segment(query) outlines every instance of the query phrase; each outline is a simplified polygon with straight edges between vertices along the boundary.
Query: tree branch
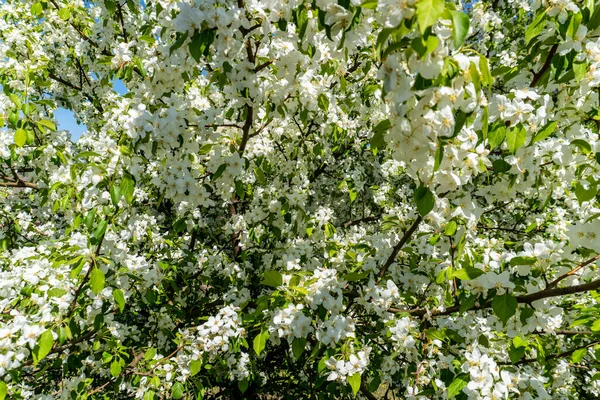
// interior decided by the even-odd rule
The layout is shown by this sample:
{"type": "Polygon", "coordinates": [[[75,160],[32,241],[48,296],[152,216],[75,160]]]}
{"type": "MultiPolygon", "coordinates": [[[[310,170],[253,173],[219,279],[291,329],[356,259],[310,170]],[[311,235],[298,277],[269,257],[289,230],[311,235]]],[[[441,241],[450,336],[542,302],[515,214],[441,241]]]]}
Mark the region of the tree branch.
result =
{"type": "Polygon", "coordinates": [[[568,272],[560,276],[553,281],[549,283],[546,289],[551,289],[555,287],[563,280],[573,275],[581,269],[587,266],[588,265],[593,263],[600,258],[600,254],[599,254],[594,257],[586,261],[574,268],[568,272]]]}
{"type": "Polygon", "coordinates": [[[422,220],[422,217],[419,215],[400,240],[394,247],[392,252],[382,267],[379,273],[379,277],[378,281],[380,281],[386,273],[388,268],[392,265],[401,249],[406,243],[410,238],[414,232],[415,232],[422,220]]]}
{"type": "Polygon", "coordinates": [[[558,48],[558,44],[554,44],[551,48],[543,65],[541,69],[536,73],[534,72],[532,81],[530,85],[530,87],[534,87],[542,77],[546,71],[550,68],[553,56],[554,56],[558,48]]]}

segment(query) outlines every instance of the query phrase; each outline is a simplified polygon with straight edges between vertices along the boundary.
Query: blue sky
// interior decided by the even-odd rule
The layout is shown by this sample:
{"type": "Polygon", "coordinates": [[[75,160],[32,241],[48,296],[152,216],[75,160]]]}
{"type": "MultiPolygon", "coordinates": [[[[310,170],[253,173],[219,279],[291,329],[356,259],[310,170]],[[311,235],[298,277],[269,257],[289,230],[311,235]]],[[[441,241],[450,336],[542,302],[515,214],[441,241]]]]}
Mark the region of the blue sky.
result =
{"type": "MultiPolygon", "coordinates": [[[[87,126],[84,124],[78,124],[74,115],[71,111],[64,108],[59,108],[55,111],[54,115],[57,121],[58,129],[70,131],[73,141],[77,141],[81,136],[87,132],[87,126]]],[[[121,80],[116,80],[113,84],[113,88],[116,92],[120,94],[124,94],[128,92],[128,91],[124,84],[121,80]]]]}

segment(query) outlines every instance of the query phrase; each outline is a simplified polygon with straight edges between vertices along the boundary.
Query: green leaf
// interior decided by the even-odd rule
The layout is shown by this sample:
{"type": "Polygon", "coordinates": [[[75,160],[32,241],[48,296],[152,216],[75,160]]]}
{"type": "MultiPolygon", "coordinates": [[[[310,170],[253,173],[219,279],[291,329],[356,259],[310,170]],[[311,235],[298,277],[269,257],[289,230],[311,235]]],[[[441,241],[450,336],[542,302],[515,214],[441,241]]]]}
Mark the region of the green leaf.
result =
{"type": "Polygon", "coordinates": [[[15,144],[19,147],[23,147],[26,143],[27,139],[27,135],[24,129],[18,128],[20,129],[17,129],[14,136],[14,140],[15,144]]]}
{"type": "MultiPolygon", "coordinates": [[[[153,391],[151,390],[149,390],[144,393],[143,400],[155,400],[156,393],[153,391]]],[[[159,380],[159,385],[160,383],[160,378],[159,380]]],[[[155,378],[159,378],[157,377],[155,376],[155,378]]]]}
{"type": "Polygon", "coordinates": [[[113,185],[110,189],[110,193],[111,199],[113,206],[117,207],[121,197],[120,187],[113,185]]]}
{"type": "Polygon", "coordinates": [[[450,220],[446,225],[444,231],[444,235],[449,236],[453,236],[456,232],[458,225],[456,221],[454,220],[450,220]]]}
{"type": "Polygon", "coordinates": [[[433,194],[430,189],[424,186],[419,186],[415,191],[415,200],[418,212],[422,216],[424,216],[431,212],[435,204],[435,199],[433,194]]]}
{"type": "Polygon", "coordinates": [[[582,348],[574,351],[571,356],[571,362],[574,363],[578,363],[582,361],[583,359],[587,354],[587,348],[582,348]]]}
{"type": "Polygon", "coordinates": [[[509,357],[512,363],[515,364],[521,359],[524,357],[526,349],[523,347],[516,347],[512,344],[509,349],[509,357]]]}
{"type": "Polygon", "coordinates": [[[108,221],[106,220],[102,220],[96,228],[93,233],[93,237],[98,240],[100,240],[103,236],[106,231],[107,225],[108,225],[108,221]]]}
{"type": "Polygon", "coordinates": [[[267,183],[263,170],[259,167],[255,167],[254,170],[255,176],[258,182],[262,185],[266,185],[267,183]]]}
{"type": "Polygon", "coordinates": [[[133,200],[133,196],[135,187],[135,182],[132,176],[126,173],[121,180],[120,189],[121,194],[125,199],[128,204],[131,204],[133,200]]]}
{"type": "Polygon", "coordinates": [[[62,7],[58,12],[59,17],[64,21],[65,21],[69,20],[71,16],[71,12],[70,8],[66,7],[62,7]]]}
{"type": "Polygon", "coordinates": [[[480,75],[476,65],[473,61],[470,64],[469,73],[474,86],[476,94],[480,93],[481,88],[481,84],[480,75]]]}
{"type": "Polygon", "coordinates": [[[492,301],[492,308],[495,314],[506,324],[511,317],[515,315],[518,304],[516,298],[511,295],[507,293],[506,294],[494,297],[492,301]]]}
{"type": "Polygon", "coordinates": [[[202,360],[200,359],[192,361],[191,360],[190,367],[190,376],[194,376],[199,373],[200,370],[202,365],[202,360]]]}
{"type": "Polygon", "coordinates": [[[355,397],[360,389],[361,381],[361,377],[360,373],[356,372],[356,373],[348,377],[348,382],[352,389],[352,390],[355,397]]]}
{"type": "Polygon", "coordinates": [[[484,274],[484,271],[481,270],[477,268],[469,267],[465,267],[467,268],[460,269],[456,271],[452,274],[453,277],[462,280],[472,280],[484,274]]]}
{"type": "Polygon", "coordinates": [[[245,393],[247,390],[249,386],[249,383],[247,378],[244,379],[238,382],[238,387],[241,393],[245,393]]]}
{"type": "Polygon", "coordinates": [[[529,144],[529,146],[548,137],[549,136],[553,133],[557,126],[557,121],[554,121],[547,124],[534,136],[529,144]]]}
{"type": "Polygon", "coordinates": [[[7,386],[5,382],[1,381],[0,382],[0,400],[4,400],[6,398],[7,392],[7,386]]]}
{"type": "Polygon", "coordinates": [[[538,13],[531,23],[530,23],[525,32],[525,36],[526,44],[529,44],[530,41],[541,33],[545,26],[546,20],[546,11],[542,8],[538,13]]]}
{"type": "Polygon", "coordinates": [[[493,78],[489,68],[489,62],[487,58],[482,55],[481,54],[479,61],[479,68],[481,72],[481,77],[483,82],[487,87],[491,86],[493,82],[493,78]]]}
{"type": "Polygon", "coordinates": [[[35,362],[37,363],[49,354],[52,349],[54,342],[52,331],[49,329],[42,333],[39,339],[36,347],[37,351],[36,352],[34,348],[35,356],[35,362]]]}
{"type": "Polygon", "coordinates": [[[525,142],[526,138],[526,133],[525,128],[521,126],[517,126],[509,130],[506,135],[506,139],[508,148],[510,152],[514,154],[525,142]]]}
{"type": "Polygon", "coordinates": [[[509,171],[512,167],[509,163],[502,159],[496,159],[498,160],[494,160],[492,164],[494,173],[497,174],[509,171]]]}
{"type": "Polygon", "coordinates": [[[440,329],[439,329],[430,328],[425,330],[425,336],[431,340],[436,340],[445,341],[447,338],[444,328],[440,329]]]}
{"type": "Polygon", "coordinates": [[[329,103],[329,99],[326,94],[322,93],[318,95],[317,101],[319,108],[326,112],[328,111],[330,102],[329,103]]]}
{"type": "Polygon", "coordinates": [[[438,170],[443,160],[444,152],[444,148],[442,143],[439,143],[435,154],[434,163],[434,171],[438,170]]]}
{"type": "Polygon", "coordinates": [[[183,397],[184,393],[184,387],[182,383],[180,382],[176,382],[173,386],[171,392],[171,397],[174,399],[180,399],[183,397]]]}
{"type": "Polygon", "coordinates": [[[103,272],[98,268],[94,267],[91,273],[90,278],[90,287],[94,294],[98,294],[104,289],[105,285],[105,276],[103,272]]]}
{"type": "Polygon", "coordinates": [[[150,361],[151,360],[156,356],[157,352],[158,351],[154,348],[148,348],[144,354],[144,358],[146,361],[150,361]]]}
{"type": "Polygon", "coordinates": [[[469,17],[462,12],[458,11],[450,11],[452,19],[453,29],[453,41],[455,49],[459,49],[463,44],[468,33],[469,27],[469,17]]]}
{"type": "Polygon", "coordinates": [[[580,205],[587,201],[589,201],[595,198],[597,191],[596,185],[589,184],[589,186],[587,190],[584,185],[580,182],[576,182],[574,190],[575,190],[575,194],[577,198],[580,205]]]}
{"type": "Polygon", "coordinates": [[[257,355],[260,355],[266,346],[267,341],[270,335],[267,327],[263,326],[260,333],[256,335],[253,341],[253,348],[257,355]]]}
{"type": "Polygon", "coordinates": [[[380,122],[375,126],[374,130],[374,134],[370,141],[370,147],[378,149],[383,149],[386,144],[384,138],[385,133],[391,126],[391,122],[387,119],[380,122]]]}
{"type": "Polygon", "coordinates": [[[499,126],[492,130],[493,131],[488,132],[488,143],[491,151],[492,150],[498,146],[504,141],[506,132],[506,128],[503,126],[499,126]]]}
{"type": "Polygon", "coordinates": [[[42,14],[43,10],[42,4],[38,2],[36,3],[35,3],[31,6],[30,10],[33,16],[38,17],[42,14]]]}
{"type": "Polygon", "coordinates": [[[265,271],[261,284],[268,286],[274,287],[278,287],[282,285],[283,283],[283,278],[280,272],[270,270],[272,271],[265,271]]]}
{"type": "Polygon", "coordinates": [[[462,374],[458,376],[454,379],[454,380],[448,387],[448,399],[451,399],[455,397],[462,392],[462,389],[469,383],[464,379],[466,379],[466,375],[462,374]]]}
{"type": "Polygon", "coordinates": [[[116,360],[115,360],[111,363],[110,367],[110,371],[112,376],[116,378],[117,377],[119,376],[122,370],[122,367],[120,362],[116,360]]]}
{"type": "Polygon", "coordinates": [[[537,258],[532,256],[517,256],[519,257],[514,257],[510,260],[510,264],[511,266],[524,265],[534,265],[537,260],[537,258]]]}
{"type": "Polygon", "coordinates": [[[569,144],[576,146],[583,154],[587,155],[591,153],[592,152],[592,148],[590,144],[586,141],[582,139],[578,139],[571,141],[571,143],[569,144]]]}
{"type": "Polygon", "coordinates": [[[305,350],[307,340],[304,338],[295,338],[293,342],[292,343],[292,351],[296,360],[297,358],[298,360],[305,350]]]}
{"type": "Polygon", "coordinates": [[[53,121],[47,119],[43,119],[37,122],[38,125],[48,129],[52,131],[56,131],[56,126],[53,121]]]}
{"type": "Polygon", "coordinates": [[[113,292],[113,297],[115,301],[115,302],[118,306],[121,313],[123,312],[125,305],[125,300],[123,292],[121,289],[114,289],[113,292]]]}
{"type": "Polygon", "coordinates": [[[445,4],[444,0],[419,0],[416,5],[417,20],[421,34],[424,34],[427,29],[438,21],[443,14],[445,10],[445,4]]]}
{"type": "Polygon", "coordinates": [[[378,0],[366,0],[359,6],[362,8],[372,9],[376,9],[378,5],[378,0]]]}
{"type": "Polygon", "coordinates": [[[527,341],[520,336],[515,336],[513,339],[512,343],[515,348],[526,347],[527,347],[528,343],[527,341]]]}
{"type": "Polygon", "coordinates": [[[22,104],[21,100],[19,96],[13,93],[8,96],[9,98],[18,109],[21,109],[22,105],[22,104]]]}

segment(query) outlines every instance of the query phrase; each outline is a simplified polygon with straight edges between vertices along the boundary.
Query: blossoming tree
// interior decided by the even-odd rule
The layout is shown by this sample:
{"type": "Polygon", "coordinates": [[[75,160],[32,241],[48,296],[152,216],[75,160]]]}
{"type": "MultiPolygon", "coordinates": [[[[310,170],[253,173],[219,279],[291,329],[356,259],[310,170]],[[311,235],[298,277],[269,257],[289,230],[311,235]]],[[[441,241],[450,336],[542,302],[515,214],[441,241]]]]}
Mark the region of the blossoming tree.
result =
{"type": "Polygon", "coordinates": [[[600,4],[592,0],[483,0],[465,4],[441,0],[93,0],[2,0],[0,10],[0,398],[138,398],[142,399],[263,398],[364,398],[575,399],[600,397],[600,196],[600,4]],[[54,111],[60,107],[71,110],[90,130],[76,142],[55,126],[54,111]],[[115,93],[115,80],[127,87],[127,93],[115,93]]]}

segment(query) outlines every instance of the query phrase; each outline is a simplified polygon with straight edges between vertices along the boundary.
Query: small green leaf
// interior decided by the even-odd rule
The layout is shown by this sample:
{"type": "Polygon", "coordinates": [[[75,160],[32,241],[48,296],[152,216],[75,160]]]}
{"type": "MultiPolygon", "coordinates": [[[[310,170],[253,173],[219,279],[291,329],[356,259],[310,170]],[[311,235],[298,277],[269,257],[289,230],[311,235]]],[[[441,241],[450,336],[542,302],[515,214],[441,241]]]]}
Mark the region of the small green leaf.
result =
{"type": "Polygon", "coordinates": [[[526,138],[526,133],[525,128],[521,126],[517,126],[509,130],[506,135],[506,139],[508,148],[510,152],[514,154],[525,142],[526,138]]]}
{"type": "Polygon", "coordinates": [[[132,203],[134,196],[133,196],[135,188],[135,182],[132,176],[127,173],[123,175],[120,186],[120,191],[122,195],[125,199],[128,204],[132,203]]]}
{"type": "Polygon", "coordinates": [[[153,360],[157,353],[157,350],[154,348],[148,348],[144,354],[144,359],[147,361],[153,360]]]}
{"type": "Polygon", "coordinates": [[[355,397],[360,389],[361,381],[361,377],[360,373],[357,372],[352,375],[348,377],[348,382],[352,389],[354,395],[355,397]]]}
{"type": "Polygon", "coordinates": [[[26,143],[27,139],[27,135],[24,129],[18,128],[20,129],[17,129],[14,136],[14,140],[15,144],[19,147],[23,147],[26,143]]]}
{"type": "Polygon", "coordinates": [[[116,360],[115,360],[111,363],[110,367],[110,371],[112,376],[116,378],[117,377],[119,376],[122,370],[122,367],[120,362],[116,360]]]}
{"type": "Polygon", "coordinates": [[[245,393],[247,390],[249,386],[249,383],[247,378],[244,379],[238,382],[238,387],[241,393],[245,393]]]}
{"type": "Polygon", "coordinates": [[[445,4],[444,0],[419,0],[416,5],[417,20],[421,34],[424,34],[427,29],[434,24],[440,19],[443,14],[445,10],[445,4]]]}
{"type": "Polygon", "coordinates": [[[443,160],[444,152],[444,148],[442,143],[439,143],[435,154],[434,163],[434,171],[438,170],[443,160]]]}
{"type": "Polygon", "coordinates": [[[13,93],[8,96],[9,98],[18,109],[20,110],[22,106],[22,103],[20,97],[16,94],[13,93]]]}
{"type": "Polygon", "coordinates": [[[506,128],[503,126],[499,126],[494,129],[488,132],[488,143],[491,151],[492,150],[498,146],[504,141],[506,133],[506,128]]]}
{"type": "Polygon", "coordinates": [[[94,267],[91,273],[90,278],[90,287],[94,294],[98,294],[104,289],[105,285],[105,276],[103,272],[98,268],[94,267]]]}
{"type": "Polygon", "coordinates": [[[515,315],[518,304],[516,298],[511,295],[507,293],[506,294],[494,297],[492,301],[492,308],[495,314],[506,324],[511,317],[515,315]]]}
{"type": "Polygon", "coordinates": [[[121,197],[120,187],[113,185],[110,189],[110,193],[111,199],[113,206],[117,207],[121,197]]]}
{"type": "Polygon", "coordinates": [[[447,338],[444,328],[440,329],[439,329],[430,328],[425,330],[425,334],[428,339],[433,340],[445,341],[447,338]]]}
{"type": "Polygon", "coordinates": [[[283,278],[280,272],[276,271],[265,271],[261,284],[268,286],[274,287],[278,287],[282,285],[283,283],[283,278]]]}
{"type": "Polygon", "coordinates": [[[123,292],[121,289],[114,289],[113,292],[113,297],[115,301],[115,302],[119,308],[120,312],[122,313],[125,307],[125,300],[123,292]]]}
{"type": "Polygon", "coordinates": [[[574,191],[580,205],[587,201],[594,199],[597,193],[597,189],[596,185],[589,184],[587,189],[580,181],[575,183],[574,191]]]}
{"type": "Polygon", "coordinates": [[[92,234],[95,239],[100,240],[103,236],[106,231],[107,225],[108,225],[108,221],[106,220],[102,220],[98,225],[92,234]]]}
{"type": "Polygon", "coordinates": [[[452,19],[453,29],[453,41],[455,49],[459,49],[464,42],[469,30],[469,17],[465,13],[458,11],[450,11],[452,19]]]}
{"type": "Polygon", "coordinates": [[[195,360],[190,363],[190,376],[195,376],[200,371],[202,364],[202,360],[200,359],[196,360],[195,360]]]}
{"type": "Polygon", "coordinates": [[[571,362],[576,364],[577,363],[581,362],[586,355],[588,349],[586,348],[582,348],[574,351],[571,356],[571,362]]]}
{"type": "Polygon", "coordinates": [[[469,267],[467,267],[453,272],[452,276],[461,280],[472,280],[484,274],[484,271],[481,270],[477,268],[469,267]]]}
{"type": "Polygon", "coordinates": [[[433,194],[430,189],[424,186],[419,186],[415,191],[415,200],[418,212],[422,216],[424,216],[431,212],[435,204],[435,199],[433,194]]]}
{"type": "Polygon", "coordinates": [[[445,228],[444,231],[444,235],[449,236],[453,236],[456,232],[458,225],[456,221],[454,220],[452,220],[447,223],[445,228]]]}
{"type": "Polygon", "coordinates": [[[57,129],[55,123],[50,120],[44,119],[39,121],[38,120],[38,125],[48,129],[52,131],[56,131],[57,129]]]}
{"type": "Polygon", "coordinates": [[[0,400],[4,400],[6,397],[8,389],[6,383],[2,381],[0,381],[0,400]]]}
{"type": "Polygon", "coordinates": [[[43,10],[42,4],[38,2],[32,5],[30,9],[33,16],[38,17],[42,14],[43,10]]]}
{"type": "Polygon", "coordinates": [[[557,126],[557,121],[554,121],[547,124],[534,136],[529,144],[529,146],[548,137],[549,136],[553,133],[557,126]]]}
{"type": "Polygon", "coordinates": [[[360,6],[361,8],[372,9],[376,9],[378,5],[378,0],[365,0],[360,6]]]}
{"type": "Polygon", "coordinates": [[[469,383],[464,379],[466,379],[466,375],[462,374],[458,376],[454,379],[454,380],[448,387],[448,399],[451,399],[455,397],[461,393],[463,388],[469,383]]]}
{"type": "Polygon", "coordinates": [[[512,166],[509,163],[502,159],[497,159],[492,162],[493,170],[494,173],[497,174],[503,173],[511,170],[512,166]]]}
{"type": "Polygon", "coordinates": [[[317,101],[318,105],[323,111],[327,112],[330,104],[329,99],[326,94],[322,93],[318,96],[317,101]]]}
{"type": "Polygon", "coordinates": [[[586,141],[582,139],[576,139],[570,142],[570,144],[577,147],[583,154],[587,155],[591,153],[592,152],[592,148],[590,144],[586,141]]]}
{"type": "Polygon", "coordinates": [[[71,12],[70,8],[66,7],[62,7],[58,12],[59,17],[64,21],[68,20],[71,16],[71,12]]]}
{"type": "Polygon", "coordinates": [[[266,346],[267,341],[270,335],[268,330],[269,329],[264,326],[263,326],[260,333],[256,335],[253,341],[253,348],[258,356],[259,356],[266,346]]]}
{"type": "Polygon", "coordinates": [[[35,353],[36,363],[48,355],[52,349],[54,342],[52,331],[49,329],[42,333],[38,341],[37,346],[37,350],[35,353]]]}
{"type": "Polygon", "coordinates": [[[534,265],[537,260],[537,258],[533,256],[517,256],[519,257],[514,257],[510,260],[510,264],[511,266],[524,265],[534,265]]]}
{"type": "Polygon", "coordinates": [[[295,338],[293,342],[292,343],[292,351],[296,360],[297,358],[298,360],[305,350],[307,340],[304,338],[295,338]]]}
{"type": "Polygon", "coordinates": [[[171,397],[174,399],[180,399],[183,397],[184,393],[184,387],[182,383],[180,382],[176,382],[173,386],[171,392],[171,397]]]}
{"type": "Polygon", "coordinates": [[[480,57],[479,64],[479,68],[481,72],[481,77],[483,82],[487,87],[491,86],[493,82],[493,78],[491,72],[490,73],[489,63],[488,59],[482,55],[480,57]]]}
{"type": "Polygon", "coordinates": [[[385,148],[386,142],[385,144],[384,136],[386,132],[391,126],[391,122],[387,119],[380,122],[375,126],[374,130],[374,134],[370,141],[370,147],[377,149],[381,149],[385,148]]]}
{"type": "Polygon", "coordinates": [[[546,11],[543,9],[541,9],[527,28],[525,32],[525,36],[526,44],[528,45],[530,41],[541,33],[545,26],[546,20],[546,11]]]}

